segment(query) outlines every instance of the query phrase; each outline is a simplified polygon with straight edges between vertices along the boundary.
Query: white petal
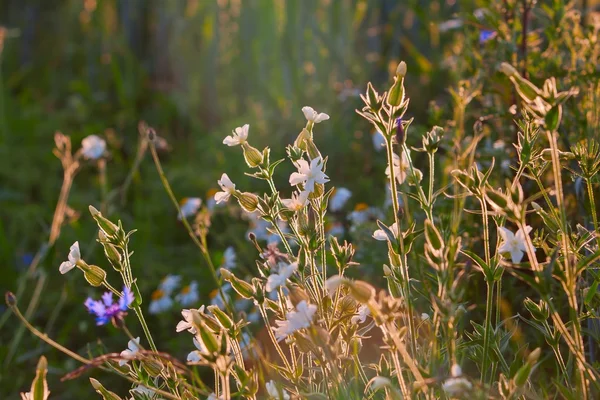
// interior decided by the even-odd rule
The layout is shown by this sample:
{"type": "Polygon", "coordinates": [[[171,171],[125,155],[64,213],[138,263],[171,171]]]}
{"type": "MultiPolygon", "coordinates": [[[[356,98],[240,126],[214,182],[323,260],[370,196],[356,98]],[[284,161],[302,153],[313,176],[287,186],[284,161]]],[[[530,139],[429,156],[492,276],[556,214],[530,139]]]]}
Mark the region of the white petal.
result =
{"type": "Polygon", "coordinates": [[[227,136],[223,141],[223,145],[224,144],[231,147],[231,146],[235,146],[240,144],[240,140],[231,136],[227,136]]]}
{"type": "Polygon", "coordinates": [[[388,238],[384,231],[381,229],[379,229],[375,231],[374,232],[372,236],[373,236],[373,238],[379,241],[386,241],[388,238]]]}
{"type": "Polygon", "coordinates": [[[62,262],[59,268],[59,272],[62,274],[64,274],[68,272],[75,267],[75,264],[69,261],[62,262]]]}
{"type": "Polygon", "coordinates": [[[506,228],[502,227],[498,227],[498,232],[502,238],[505,242],[511,241],[514,237],[514,235],[511,231],[506,228]]]}
{"type": "Polygon", "coordinates": [[[223,188],[223,190],[229,189],[230,190],[235,188],[235,186],[226,173],[223,173],[220,180],[218,180],[218,184],[223,188]]]}
{"type": "Polygon", "coordinates": [[[302,183],[306,181],[306,176],[307,175],[296,172],[292,173],[289,179],[289,181],[290,185],[295,186],[302,183]]]}
{"type": "Polygon", "coordinates": [[[323,121],[328,120],[330,118],[329,115],[328,115],[324,113],[319,113],[316,117],[314,121],[315,123],[319,123],[323,121]]]}
{"type": "Polygon", "coordinates": [[[513,263],[520,263],[522,259],[523,255],[523,253],[521,250],[517,249],[513,249],[509,252],[511,253],[511,258],[513,263]]]}
{"type": "Polygon", "coordinates": [[[69,261],[73,262],[74,263],[79,260],[81,259],[80,250],[79,245],[77,240],[70,248],[69,256],[68,257],[69,261]]]}
{"type": "Polygon", "coordinates": [[[309,121],[313,121],[314,119],[314,115],[316,114],[315,110],[312,107],[306,106],[302,108],[302,112],[304,113],[305,118],[309,121]]]}
{"type": "Polygon", "coordinates": [[[229,200],[230,194],[227,192],[217,192],[216,194],[215,192],[214,198],[217,204],[220,204],[221,202],[225,202],[229,200]]]}

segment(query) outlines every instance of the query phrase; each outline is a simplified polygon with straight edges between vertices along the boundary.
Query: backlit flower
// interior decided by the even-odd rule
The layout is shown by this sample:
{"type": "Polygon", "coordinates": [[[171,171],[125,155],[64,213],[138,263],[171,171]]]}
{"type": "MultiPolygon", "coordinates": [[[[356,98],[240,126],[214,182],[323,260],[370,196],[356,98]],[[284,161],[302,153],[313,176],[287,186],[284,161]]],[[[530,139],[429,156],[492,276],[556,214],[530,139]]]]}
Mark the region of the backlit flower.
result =
{"type": "MultiPolygon", "coordinates": [[[[388,239],[388,237],[384,230],[380,229],[374,231],[373,236],[376,240],[383,241],[389,240],[388,239]]],[[[398,228],[396,223],[395,223],[388,227],[392,232],[395,238],[399,237],[398,236],[398,228]]]]}
{"type": "Polygon", "coordinates": [[[244,144],[247,141],[249,129],[249,125],[246,124],[241,127],[237,127],[232,133],[232,135],[228,136],[223,140],[223,144],[225,144],[230,147],[244,144]]]}
{"type": "Polygon", "coordinates": [[[523,254],[526,250],[526,236],[532,231],[532,227],[526,225],[524,233],[520,228],[514,235],[510,230],[503,227],[498,228],[498,231],[503,240],[498,249],[498,253],[510,253],[511,257],[513,263],[520,263],[523,257],[523,254]]]}
{"type": "Polygon", "coordinates": [[[271,292],[275,290],[281,286],[285,286],[287,281],[293,274],[297,270],[298,266],[297,262],[289,264],[280,263],[279,266],[278,272],[270,275],[267,280],[266,287],[267,292],[271,292]]]}
{"type": "Polygon", "coordinates": [[[311,324],[317,309],[316,305],[309,304],[305,301],[300,301],[296,307],[296,311],[290,311],[287,315],[287,319],[282,321],[278,320],[274,321],[277,327],[273,328],[277,341],[280,341],[297,331],[304,328],[308,328],[311,324]]]}
{"type": "Polygon", "coordinates": [[[323,121],[327,120],[330,118],[328,114],[322,113],[317,113],[312,107],[306,106],[302,108],[302,112],[303,112],[306,119],[310,122],[315,123],[319,123],[323,121]]]}
{"type": "Polygon", "coordinates": [[[184,198],[180,204],[180,208],[181,212],[178,216],[178,220],[182,220],[183,218],[187,218],[196,214],[201,205],[202,201],[200,198],[184,198]]]}
{"type": "MultiPolygon", "coordinates": [[[[179,321],[176,327],[176,332],[181,332],[187,329],[191,334],[196,334],[196,330],[192,323],[193,319],[192,310],[188,309],[183,309],[181,312],[183,319],[182,321],[179,321]]],[[[206,307],[203,305],[198,309],[193,311],[196,311],[202,313],[206,307]]]]}
{"type": "Polygon", "coordinates": [[[290,395],[283,389],[279,389],[275,383],[275,382],[271,380],[265,384],[267,392],[269,399],[284,400],[288,400],[290,399],[290,395]]]}
{"type": "Polygon", "coordinates": [[[329,181],[328,176],[323,171],[323,160],[319,157],[318,157],[310,161],[310,165],[306,160],[301,159],[297,161],[296,166],[297,164],[298,171],[291,174],[289,181],[292,186],[295,186],[300,184],[304,184],[304,189],[309,192],[313,192],[315,183],[323,184],[329,181]]]}
{"type": "Polygon", "coordinates": [[[68,256],[68,261],[63,262],[59,267],[59,271],[62,275],[68,272],[76,266],[77,261],[81,260],[81,256],[78,241],[76,241],[70,248],[68,256]]]}
{"type": "Polygon", "coordinates": [[[195,350],[189,353],[187,357],[187,361],[190,363],[199,363],[202,361],[202,357],[201,352],[207,351],[203,348],[203,347],[201,343],[194,336],[193,341],[193,342],[197,350],[195,350]]]}
{"type": "MultiPolygon", "coordinates": [[[[394,173],[397,181],[401,184],[414,172],[414,176],[419,182],[422,178],[422,172],[414,167],[411,169],[410,163],[405,151],[403,151],[401,155],[393,154],[393,161],[394,173]]],[[[389,164],[385,172],[388,177],[390,176],[390,169],[389,164]]]]}
{"type": "Polygon", "coordinates": [[[309,195],[309,191],[303,191],[299,193],[295,191],[290,199],[283,199],[281,200],[284,206],[292,211],[298,211],[302,209],[306,204],[309,195]]]}
{"type": "Polygon", "coordinates": [[[133,302],[134,298],[133,294],[129,288],[125,286],[122,293],[122,296],[117,303],[113,303],[113,294],[110,292],[105,292],[100,301],[89,298],[84,303],[89,313],[95,315],[97,325],[103,325],[112,320],[114,324],[118,319],[122,319],[127,313],[128,306],[133,302]]]}
{"type": "Polygon", "coordinates": [[[358,309],[356,314],[351,318],[351,322],[354,324],[361,323],[365,323],[366,319],[370,314],[370,310],[366,304],[362,304],[358,309]]]}
{"type": "Polygon", "coordinates": [[[106,149],[106,144],[105,140],[96,135],[90,135],[85,138],[81,141],[82,149],[82,153],[84,158],[88,159],[95,160],[101,157],[104,153],[106,149]]]}
{"type": "Polygon", "coordinates": [[[235,186],[229,178],[227,174],[223,173],[220,180],[218,180],[218,184],[219,184],[222,190],[221,192],[217,192],[214,196],[214,198],[217,204],[222,203],[220,202],[225,202],[229,199],[231,195],[235,194],[235,186]]]}
{"type": "Polygon", "coordinates": [[[352,193],[349,189],[342,187],[336,188],[333,194],[330,199],[329,203],[329,207],[330,211],[335,212],[341,210],[352,195],[352,193]]]}
{"type": "Polygon", "coordinates": [[[139,350],[140,336],[135,339],[129,340],[128,344],[128,348],[120,353],[120,355],[123,359],[119,361],[119,365],[122,366],[128,363],[129,360],[134,359],[139,350]]]}
{"type": "Polygon", "coordinates": [[[196,281],[192,281],[189,285],[185,286],[178,295],[175,296],[175,299],[184,306],[188,306],[195,303],[199,302],[198,284],[196,281]]]}

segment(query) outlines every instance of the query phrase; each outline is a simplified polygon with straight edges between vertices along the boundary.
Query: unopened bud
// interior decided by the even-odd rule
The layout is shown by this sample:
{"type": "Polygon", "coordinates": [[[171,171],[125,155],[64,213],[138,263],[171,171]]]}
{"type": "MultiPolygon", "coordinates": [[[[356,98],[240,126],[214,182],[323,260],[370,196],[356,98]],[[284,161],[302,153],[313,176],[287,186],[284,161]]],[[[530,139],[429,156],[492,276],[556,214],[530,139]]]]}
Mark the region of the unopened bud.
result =
{"type": "Polygon", "coordinates": [[[252,212],[255,211],[258,205],[258,198],[255,194],[248,192],[242,192],[237,196],[239,204],[244,210],[248,212],[252,212]]]}
{"type": "Polygon", "coordinates": [[[403,77],[406,75],[407,71],[407,64],[403,61],[401,61],[398,65],[396,71],[396,75],[402,77],[403,77]]]}
{"type": "Polygon", "coordinates": [[[390,89],[387,99],[388,104],[395,107],[399,106],[403,102],[404,98],[404,78],[401,76],[397,76],[394,83],[390,89]]]}
{"type": "Polygon", "coordinates": [[[388,265],[384,264],[383,267],[383,271],[385,276],[390,276],[392,275],[392,271],[390,267],[388,265]]]}
{"type": "Polygon", "coordinates": [[[306,151],[307,149],[306,145],[306,141],[312,139],[312,134],[305,128],[303,128],[303,129],[300,133],[296,139],[294,143],[294,147],[296,147],[302,150],[306,151]]]}
{"type": "Polygon", "coordinates": [[[364,304],[369,302],[373,298],[375,294],[375,289],[369,284],[363,281],[349,281],[348,286],[350,290],[350,294],[359,302],[364,304]]]}
{"type": "Polygon", "coordinates": [[[5,293],[5,300],[6,304],[10,307],[12,307],[16,306],[17,302],[17,300],[16,296],[11,292],[9,291],[5,293]]]}
{"type": "Polygon", "coordinates": [[[263,154],[257,149],[253,147],[246,143],[242,145],[245,160],[249,167],[254,168],[262,164],[263,160],[263,154]]]}
{"type": "Polygon", "coordinates": [[[103,230],[106,235],[111,238],[115,236],[118,231],[118,226],[106,218],[102,216],[102,214],[94,207],[90,205],[89,210],[92,216],[96,221],[100,229],[103,230]]]}
{"type": "Polygon", "coordinates": [[[508,64],[510,63],[505,62],[503,62],[500,66],[500,71],[509,77],[511,77],[519,73],[517,71],[512,65],[508,64]]]}

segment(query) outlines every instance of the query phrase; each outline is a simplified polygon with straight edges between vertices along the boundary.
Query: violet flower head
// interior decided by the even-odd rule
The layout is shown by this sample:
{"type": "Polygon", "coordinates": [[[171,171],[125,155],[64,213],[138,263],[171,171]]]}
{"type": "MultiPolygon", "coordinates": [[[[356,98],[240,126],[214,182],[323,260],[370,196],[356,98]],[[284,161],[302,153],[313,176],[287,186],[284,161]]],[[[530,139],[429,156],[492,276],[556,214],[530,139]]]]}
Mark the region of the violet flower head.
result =
{"type": "Polygon", "coordinates": [[[396,129],[397,127],[396,136],[396,140],[399,145],[401,145],[404,143],[405,135],[404,128],[402,122],[402,118],[397,118],[396,121],[396,129]]]}
{"type": "Polygon", "coordinates": [[[481,30],[480,32],[479,39],[479,43],[482,44],[495,37],[496,36],[496,32],[492,30],[481,30]]]}
{"type": "Polygon", "coordinates": [[[127,313],[128,306],[133,302],[134,296],[130,288],[125,286],[122,293],[122,297],[115,303],[111,292],[105,292],[102,296],[101,300],[94,300],[90,298],[87,299],[84,304],[90,314],[95,315],[97,325],[103,325],[111,321],[115,324],[117,320],[121,320],[127,313]]]}

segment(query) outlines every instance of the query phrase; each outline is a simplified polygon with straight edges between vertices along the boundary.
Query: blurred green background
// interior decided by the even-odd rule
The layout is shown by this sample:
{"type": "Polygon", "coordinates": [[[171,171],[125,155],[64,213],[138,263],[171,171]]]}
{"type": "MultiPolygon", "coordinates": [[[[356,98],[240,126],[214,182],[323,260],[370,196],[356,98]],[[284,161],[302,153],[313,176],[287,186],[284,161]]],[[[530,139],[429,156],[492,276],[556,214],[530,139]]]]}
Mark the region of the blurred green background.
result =
{"type": "MultiPolygon", "coordinates": [[[[19,303],[24,310],[32,297],[41,299],[31,318],[33,324],[77,352],[121,351],[127,341],[114,327],[96,327],[81,305],[88,295],[100,295],[85,284],[80,274],[59,275],[58,267],[73,242],[79,239],[85,260],[108,267],[95,243],[96,227],[86,210],[89,204],[100,205],[107,191],[122,184],[134,161],[138,140],[137,123],[143,119],[168,141],[170,151],[162,153],[165,170],[177,197],[206,197],[222,173],[227,172],[240,189],[260,192],[263,188],[242,175],[246,169],[241,153],[220,143],[233,128],[249,122],[251,143],[256,147],[271,146],[273,158],[281,158],[305,123],[300,107],[309,105],[332,118],[316,128],[316,142],[330,158],[328,173],[334,186],[347,186],[353,193],[349,208],[359,202],[380,205],[384,199],[384,157],[372,148],[372,128],[354,113],[368,81],[384,90],[399,60],[408,62],[407,94],[412,98],[408,116],[415,117],[413,132],[420,132],[442,114],[450,114],[448,87],[457,79],[448,69],[449,43],[467,38],[477,44],[477,26],[441,32],[439,26],[459,13],[471,13],[485,1],[309,0],[1,0],[0,9],[0,118],[0,290],[16,290],[18,280],[42,243],[46,242],[62,179],[61,163],[52,153],[54,132],[59,131],[71,137],[75,150],[86,135],[95,134],[107,139],[109,155],[104,186],[94,165],[88,165],[76,176],[68,206],[81,215],[64,226],[57,242],[39,267],[42,273],[31,278],[19,303]]],[[[213,288],[206,267],[182,226],[161,185],[151,159],[146,155],[124,201],[109,205],[109,217],[122,220],[127,229],[139,229],[132,239],[133,261],[146,300],[166,273],[182,274],[185,282],[198,279],[204,299],[213,288]]],[[[30,384],[34,366],[41,353],[50,358],[49,381],[54,398],[69,399],[93,392],[86,379],[61,384],[59,377],[78,366],[25,332],[16,349],[14,337],[19,322],[0,306],[3,317],[0,338],[0,398],[13,398],[30,384]]],[[[243,238],[248,224],[226,214],[213,223],[210,238],[216,265],[225,247],[235,245],[241,263],[254,264],[255,251],[243,238]]],[[[147,317],[161,347],[184,359],[190,344],[177,339],[174,328],[179,317],[176,307],[161,318],[147,317]]],[[[289,189],[283,167],[278,177],[280,187],[289,189]]]]}

